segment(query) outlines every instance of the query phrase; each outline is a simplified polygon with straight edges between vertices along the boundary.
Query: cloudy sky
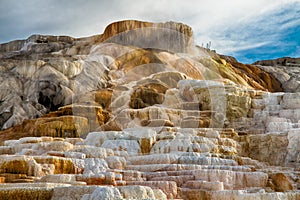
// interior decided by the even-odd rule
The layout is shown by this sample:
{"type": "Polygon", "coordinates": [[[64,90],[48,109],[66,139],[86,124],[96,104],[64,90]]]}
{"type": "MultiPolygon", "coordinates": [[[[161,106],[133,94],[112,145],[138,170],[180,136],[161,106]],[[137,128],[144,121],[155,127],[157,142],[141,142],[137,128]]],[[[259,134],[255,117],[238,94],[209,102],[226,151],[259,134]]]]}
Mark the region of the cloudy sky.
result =
{"type": "Polygon", "coordinates": [[[102,33],[106,25],[114,21],[128,19],[133,19],[158,22],[173,21],[178,21],[189,25],[193,28],[196,42],[198,45],[205,44],[211,41],[211,48],[222,54],[235,56],[240,62],[251,63],[257,60],[266,59],[271,59],[285,56],[300,57],[300,0],[196,0],[111,0],[107,1],[101,0],[0,0],[0,43],[6,42],[17,39],[23,39],[33,34],[41,34],[68,35],[76,37],[90,36],[90,35],[102,33]]]}

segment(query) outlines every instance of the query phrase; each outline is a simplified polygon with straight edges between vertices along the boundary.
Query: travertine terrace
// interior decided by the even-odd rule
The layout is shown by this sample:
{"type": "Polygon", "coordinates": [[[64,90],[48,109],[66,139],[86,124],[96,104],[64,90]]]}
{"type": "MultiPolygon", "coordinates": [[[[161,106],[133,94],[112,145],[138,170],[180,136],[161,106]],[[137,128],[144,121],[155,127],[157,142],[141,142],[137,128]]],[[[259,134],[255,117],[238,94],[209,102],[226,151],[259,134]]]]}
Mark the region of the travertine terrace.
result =
{"type": "Polygon", "coordinates": [[[284,58],[273,61],[260,61],[251,65],[239,63],[234,58],[222,55],[194,44],[192,27],[174,22],[155,23],[130,20],[117,22],[108,25],[103,34],[82,38],[63,36],[33,35],[26,39],[0,44],[0,161],[0,199],[90,200],[99,199],[200,199],[215,200],[219,199],[268,200],[278,199],[299,200],[300,194],[300,59],[284,58]]]}

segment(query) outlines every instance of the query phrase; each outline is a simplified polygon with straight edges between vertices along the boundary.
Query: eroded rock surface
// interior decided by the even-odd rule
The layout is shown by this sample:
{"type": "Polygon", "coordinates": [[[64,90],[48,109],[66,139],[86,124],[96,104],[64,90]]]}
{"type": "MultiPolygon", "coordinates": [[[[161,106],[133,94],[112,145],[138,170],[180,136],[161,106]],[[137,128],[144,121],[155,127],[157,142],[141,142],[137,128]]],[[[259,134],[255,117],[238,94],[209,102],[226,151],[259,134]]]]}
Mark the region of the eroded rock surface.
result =
{"type": "Polygon", "coordinates": [[[284,57],[285,58],[281,58],[273,60],[268,60],[258,61],[254,63],[256,65],[263,70],[274,76],[278,80],[279,80],[282,85],[283,90],[289,92],[300,92],[300,81],[299,83],[300,77],[299,72],[300,62],[300,58],[296,58],[284,57]]]}
{"type": "Polygon", "coordinates": [[[300,125],[299,60],[290,58],[283,60],[257,62],[253,65],[240,64],[232,57],[219,55],[212,51],[194,45],[192,28],[176,22],[156,23],[129,20],[110,24],[102,34],[84,38],[73,38],[66,36],[50,36],[34,35],[25,40],[15,41],[0,45],[0,128],[0,191],[0,199],[76,199],[80,200],[103,199],[283,199],[293,200],[300,199],[300,125]]]}

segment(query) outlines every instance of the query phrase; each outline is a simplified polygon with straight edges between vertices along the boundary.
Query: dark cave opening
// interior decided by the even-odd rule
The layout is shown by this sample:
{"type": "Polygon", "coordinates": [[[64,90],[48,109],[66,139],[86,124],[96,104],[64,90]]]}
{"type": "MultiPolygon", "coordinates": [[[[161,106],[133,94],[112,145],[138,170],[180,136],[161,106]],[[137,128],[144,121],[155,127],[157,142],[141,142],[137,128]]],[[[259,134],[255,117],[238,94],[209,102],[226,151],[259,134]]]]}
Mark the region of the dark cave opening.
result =
{"type": "Polygon", "coordinates": [[[47,112],[51,111],[55,111],[58,110],[59,107],[63,106],[63,104],[54,104],[53,101],[55,97],[55,95],[44,95],[43,92],[39,92],[39,94],[38,103],[39,103],[44,106],[47,110],[47,112]]]}

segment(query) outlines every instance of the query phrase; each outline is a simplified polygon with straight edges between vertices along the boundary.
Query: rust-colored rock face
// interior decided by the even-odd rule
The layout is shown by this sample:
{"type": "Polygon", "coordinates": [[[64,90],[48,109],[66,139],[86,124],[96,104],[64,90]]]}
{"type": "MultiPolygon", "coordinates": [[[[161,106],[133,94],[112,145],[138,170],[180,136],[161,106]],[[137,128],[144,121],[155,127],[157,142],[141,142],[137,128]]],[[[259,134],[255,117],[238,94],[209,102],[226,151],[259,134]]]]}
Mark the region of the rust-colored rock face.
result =
{"type": "Polygon", "coordinates": [[[244,79],[242,80],[247,80],[247,83],[252,87],[259,90],[265,90],[271,92],[279,92],[283,91],[282,85],[273,75],[268,73],[264,71],[258,67],[253,65],[247,65],[231,60],[228,59],[229,65],[232,70],[238,75],[244,79]]]}
{"type": "Polygon", "coordinates": [[[34,35],[27,39],[0,45],[0,129],[0,199],[82,199],[205,199],[209,200],[224,199],[282,199],[293,200],[300,199],[299,165],[300,155],[300,104],[299,59],[284,58],[273,61],[261,61],[251,65],[239,63],[232,57],[220,55],[213,51],[194,45],[192,27],[176,22],[156,23],[127,20],[109,24],[102,35],[76,39],[66,36],[50,36],[34,35]]]}
{"type": "Polygon", "coordinates": [[[146,22],[134,20],[126,20],[122,21],[114,22],[106,27],[102,36],[103,40],[103,41],[120,33],[136,29],[143,28],[151,27],[164,28],[173,29],[187,35],[187,36],[192,37],[193,35],[192,28],[184,24],[180,23],[173,22],[159,23],[146,22]]]}
{"type": "Polygon", "coordinates": [[[121,21],[115,22],[111,24],[106,27],[102,36],[101,40],[104,41],[120,33],[136,29],[142,28],[153,27],[154,25],[154,23],[149,22],[145,22],[134,20],[124,20],[126,21],[121,21]]]}
{"type": "Polygon", "coordinates": [[[101,42],[113,42],[118,44],[135,46],[142,48],[165,49],[172,52],[187,52],[192,47],[193,43],[193,33],[191,27],[181,23],[169,22],[163,23],[159,23],[145,22],[133,20],[126,20],[124,21],[115,22],[107,26],[103,33],[101,37],[101,42]]]}

